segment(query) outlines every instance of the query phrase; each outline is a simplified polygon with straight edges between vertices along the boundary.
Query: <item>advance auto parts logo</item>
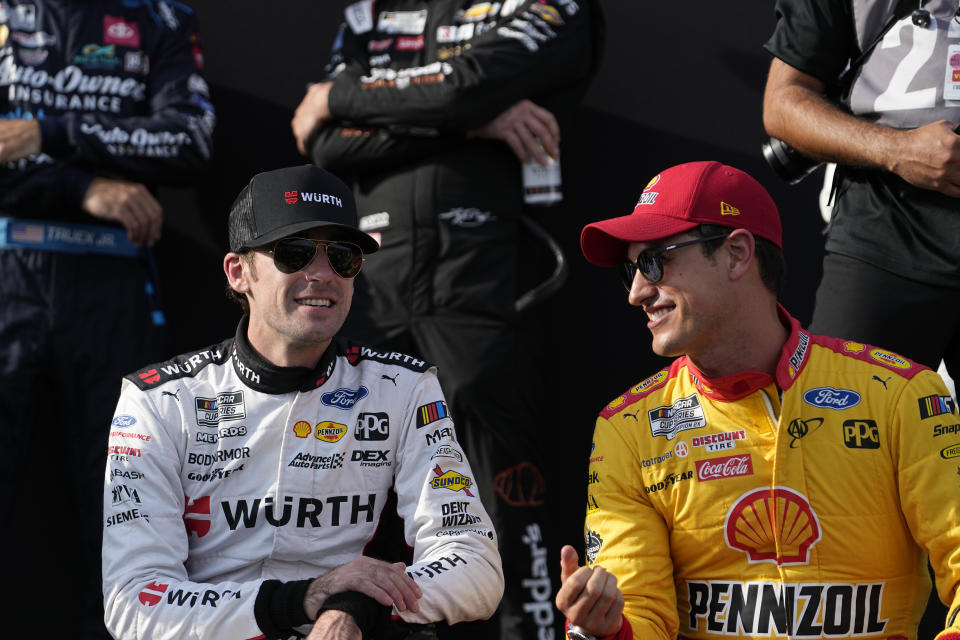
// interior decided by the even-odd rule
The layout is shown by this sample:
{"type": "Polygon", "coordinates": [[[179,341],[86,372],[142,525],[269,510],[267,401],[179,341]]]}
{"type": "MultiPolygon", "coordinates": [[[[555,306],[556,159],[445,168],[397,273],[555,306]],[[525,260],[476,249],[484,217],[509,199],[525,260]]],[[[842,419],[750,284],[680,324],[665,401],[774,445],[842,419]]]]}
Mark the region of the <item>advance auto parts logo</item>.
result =
{"type": "Polygon", "coordinates": [[[431,487],[434,489],[445,489],[453,491],[462,491],[468,496],[473,497],[473,494],[468,490],[473,483],[472,479],[452,470],[444,471],[437,465],[434,469],[436,477],[431,480],[431,487]]]}
{"type": "Polygon", "coordinates": [[[652,435],[653,437],[666,436],[667,440],[671,440],[681,431],[703,427],[707,424],[697,394],[688,397],[678,399],[670,406],[658,407],[648,412],[652,435]]]}
{"type": "Polygon", "coordinates": [[[749,563],[771,562],[781,565],[807,564],[809,560],[809,550],[822,538],[822,531],[819,521],[808,500],[804,495],[786,487],[753,489],[740,497],[727,513],[724,531],[727,545],[732,549],[747,553],[749,563]],[[779,556],[776,549],[778,540],[780,547],[779,556]]]}

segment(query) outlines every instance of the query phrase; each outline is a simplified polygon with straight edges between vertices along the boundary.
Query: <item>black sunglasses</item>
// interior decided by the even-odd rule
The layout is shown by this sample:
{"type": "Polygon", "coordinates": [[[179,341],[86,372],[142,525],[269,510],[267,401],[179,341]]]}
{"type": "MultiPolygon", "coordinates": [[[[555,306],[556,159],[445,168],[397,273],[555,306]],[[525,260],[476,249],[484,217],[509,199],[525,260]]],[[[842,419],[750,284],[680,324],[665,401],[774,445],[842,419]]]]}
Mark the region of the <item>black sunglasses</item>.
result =
{"type": "Polygon", "coordinates": [[[305,268],[312,262],[316,255],[318,247],[322,247],[332,269],[340,278],[351,279],[357,276],[361,269],[364,261],[363,252],[359,246],[345,241],[318,240],[295,237],[287,237],[278,241],[266,252],[272,254],[274,264],[279,271],[286,274],[292,274],[305,268]]]}
{"type": "Polygon", "coordinates": [[[664,253],[695,244],[726,238],[730,232],[720,234],[713,235],[642,251],[634,263],[628,260],[624,262],[621,271],[621,277],[626,290],[630,291],[638,269],[646,281],[651,284],[655,284],[663,278],[663,266],[662,257],[664,253]]]}

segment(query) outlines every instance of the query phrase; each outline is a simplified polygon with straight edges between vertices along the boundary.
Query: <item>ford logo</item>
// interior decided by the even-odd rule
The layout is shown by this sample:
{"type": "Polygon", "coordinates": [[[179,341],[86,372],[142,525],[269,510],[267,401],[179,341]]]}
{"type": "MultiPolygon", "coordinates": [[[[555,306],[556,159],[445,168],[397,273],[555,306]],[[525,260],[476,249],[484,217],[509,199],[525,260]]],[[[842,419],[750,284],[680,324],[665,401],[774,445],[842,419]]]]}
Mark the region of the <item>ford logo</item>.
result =
{"type": "Polygon", "coordinates": [[[860,403],[861,399],[860,395],[854,391],[845,389],[836,389],[832,387],[820,387],[806,391],[803,395],[803,398],[806,403],[815,407],[839,410],[847,409],[860,403]]]}
{"type": "Polygon", "coordinates": [[[345,388],[340,388],[332,392],[324,393],[321,397],[321,402],[325,405],[345,410],[349,410],[361,399],[368,395],[368,388],[361,386],[356,390],[345,388]]]}
{"type": "Polygon", "coordinates": [[[136,420],[133,416],[127,415],[118,415],[113,418],[111,423],[114,427],[121,428],[126,428],[131,426],[135,424],[136,420]]]}

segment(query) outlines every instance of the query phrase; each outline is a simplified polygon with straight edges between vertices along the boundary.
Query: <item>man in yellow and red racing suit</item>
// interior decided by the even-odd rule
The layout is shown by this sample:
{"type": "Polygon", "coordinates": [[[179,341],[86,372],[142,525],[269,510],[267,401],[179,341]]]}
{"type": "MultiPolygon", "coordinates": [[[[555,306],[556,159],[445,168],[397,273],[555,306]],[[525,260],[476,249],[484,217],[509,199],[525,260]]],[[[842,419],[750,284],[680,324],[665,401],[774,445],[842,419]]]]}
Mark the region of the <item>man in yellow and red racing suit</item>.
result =
{"type": "Polygon", "coordinates": [[[571,638],[610,637],[623,638],[914,638],[931,587],[926,567],[928,554],[949,613],[939,640],[960,638],[960,427],[955,404],[937,373],[886,350],[847,340],[810,334],[779,305],[756,265],[762,239],[780,256],[780,225],[773,202],[755,179],[720,163],[689,163],[664,171],[649,184],[632,215],[588,225],[580,242],[589,261],[608,267],[625,260],[631,303],[645,308],[656,353],[680,357],[608,404],[597,419],[589,467],[585,532],[587,566],[577,569],[573,549],[564,549],[563,585],[556,601],[572,626],[571,638]],[[714,243],[714,253],[677,248],[714,243]]]}

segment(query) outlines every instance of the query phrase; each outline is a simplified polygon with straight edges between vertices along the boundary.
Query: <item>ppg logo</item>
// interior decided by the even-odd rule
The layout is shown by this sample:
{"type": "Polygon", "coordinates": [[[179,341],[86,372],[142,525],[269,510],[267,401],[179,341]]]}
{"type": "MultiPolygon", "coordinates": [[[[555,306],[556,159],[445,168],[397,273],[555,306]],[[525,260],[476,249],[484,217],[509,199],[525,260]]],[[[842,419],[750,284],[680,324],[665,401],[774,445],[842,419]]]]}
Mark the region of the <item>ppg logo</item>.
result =
{"type": "Polygon", "coordinates": [[[355,439],[365,441],[379,441],[386,440],[389,435],[389,421],[387,413],[360,413],[355,430],[355,439]]]}

